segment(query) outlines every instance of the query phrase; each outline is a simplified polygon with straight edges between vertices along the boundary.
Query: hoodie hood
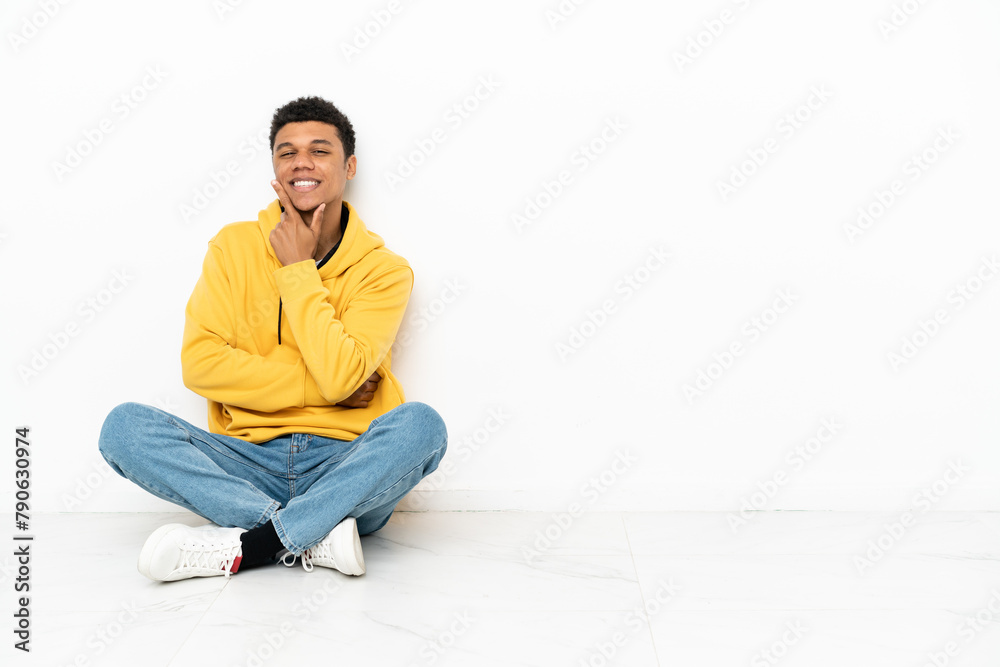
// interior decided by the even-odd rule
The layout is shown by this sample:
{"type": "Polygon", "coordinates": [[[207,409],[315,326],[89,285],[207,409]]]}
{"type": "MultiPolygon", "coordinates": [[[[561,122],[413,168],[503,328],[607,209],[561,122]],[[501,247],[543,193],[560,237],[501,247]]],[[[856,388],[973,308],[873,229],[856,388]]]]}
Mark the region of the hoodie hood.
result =
{"type": "MultiPolygon", "coordinates": [[[[347,227],[338,249],[330,259],[320,270],[321,277],[325,279],[339,276],[363,259],[371,251],[384,246],[383,238],[368,230],[354,208],[347,201],[343,201],[343,206],[347,208],[349,215],[347,227]]],[[[270,242],[270,234],[280,221],[281,210],[279,200],[275,199],[264,209],[259,212],[258,224],[268,251],[280,268],[281,265],[270,242]]],[[[339,210],[336,215],[339,222],[340,216],[339,210]]]]}
{"type": "MultiPolygon", "coordinates": [[[[346,229],[337,249],[327,262],[319,269],[320,277],[325,280],[338,277],[363,259],[371,252],[384,246],[384,241],[380,236],[368,230],[354,208],[345,200],[342,205],[349,213],[346,229]]],[[[259,212],[258,223],[265,245],[277,268],[282,266],[270,241],[270,234],[280,221],[281,207],[279,200],[275,199],[264,209],[259,212]]],[[[282,303],[279,296],[278,322],[278,344],[281,344],[282,303]]],[[[338,222],[341,215],[339,211],[337,217],[338,222]]]]}

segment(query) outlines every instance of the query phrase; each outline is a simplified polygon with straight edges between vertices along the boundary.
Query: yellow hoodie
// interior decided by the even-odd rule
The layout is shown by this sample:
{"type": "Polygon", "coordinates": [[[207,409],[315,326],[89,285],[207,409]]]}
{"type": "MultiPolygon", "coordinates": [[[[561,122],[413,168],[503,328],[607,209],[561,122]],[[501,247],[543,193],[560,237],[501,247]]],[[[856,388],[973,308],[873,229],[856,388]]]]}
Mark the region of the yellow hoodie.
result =
{"type": "Polygon", "coordinates": [[[181,357],[184,385],[208,399],[208,430],[258,443],[289,433],[309,433],[350,441],[366,430],[372,420],[405,402],[404,391],[391,371],[391,349],[413,286],[413,273],[406,260],[385,247],[382,238],[368,230],[354,209],[345,201],[350,216],[340,247],[319,270],[313,258],[282,267],[268,239],[281,216],[277,198],[259,214],[258,220],[227,224],[209,241],[203,269],[187,305],[181,357]],[[382,379],[368,408],[348,408],[334,405],[352,395],[377,369],[382,379]]]}

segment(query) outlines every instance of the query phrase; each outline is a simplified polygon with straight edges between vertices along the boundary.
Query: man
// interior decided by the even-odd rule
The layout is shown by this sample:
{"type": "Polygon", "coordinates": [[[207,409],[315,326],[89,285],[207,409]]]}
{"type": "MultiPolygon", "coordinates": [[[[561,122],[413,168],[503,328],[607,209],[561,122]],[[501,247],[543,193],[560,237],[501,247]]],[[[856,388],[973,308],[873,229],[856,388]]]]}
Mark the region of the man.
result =
{"type": "Polygon", "coordinates": [[[288,566],[299,556],[306,571],[317,565],[358,576],[366,571],[359,538],[384,526],[399,500],[424,477],[434,471],[446,451],[447,433],[441,417],[426,404],[405,401],[403,390],[391,370],[391,348],[412,289],[413,274],[406,260],[387,249],[379,236],[368,230],[353,206],[343,200],[346,184],[356,175],[355,135],[351,123],[331,102],[313,96],[295,100],[274,112],[270,134],[276,198],[252,221],[227,224],[209,242],[202,273],[187,304],[181,356],[184,385],[208,399],[208,432],[157,408],[128,402],[113,408],[102,428],[99,447],[112,469],[151,493],[193,511],[213,523],[195,529],[178,523],[160,527],[145,541],[137,564],[143,575],[159,581],[232,574],[282,558],[288,566]]]}

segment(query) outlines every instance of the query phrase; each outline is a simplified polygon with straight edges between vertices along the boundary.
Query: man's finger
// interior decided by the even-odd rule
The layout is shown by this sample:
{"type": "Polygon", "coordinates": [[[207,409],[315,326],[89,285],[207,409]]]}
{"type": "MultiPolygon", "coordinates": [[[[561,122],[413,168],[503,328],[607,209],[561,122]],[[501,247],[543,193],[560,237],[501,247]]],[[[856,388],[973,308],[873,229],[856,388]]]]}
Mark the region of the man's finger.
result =
{"type": "Polygon", "coordinates": [[[311,231],[318,236],[322,229],[322,222],[326,204],[322,203],[316,208],[313,214],[311,223],[309,226],[310,231],[311,231]]]}
{"type": "Polygon", "coordinates": [[[277,195],[280,203],[284,208],[282,215],[282,222],[287,219],[290,219],[302,222],[301,218],[297,211],[291,203],[288,195],[278,180],[272,180],[271,184],[277,195]]]}
{"type": "Polygon", "coordinates": [[[290,201],[288,196],[281,185],[277,180],[272,180],[271,184],[277,195],[282,206],[287,210],[290,206],[290,201]]]}

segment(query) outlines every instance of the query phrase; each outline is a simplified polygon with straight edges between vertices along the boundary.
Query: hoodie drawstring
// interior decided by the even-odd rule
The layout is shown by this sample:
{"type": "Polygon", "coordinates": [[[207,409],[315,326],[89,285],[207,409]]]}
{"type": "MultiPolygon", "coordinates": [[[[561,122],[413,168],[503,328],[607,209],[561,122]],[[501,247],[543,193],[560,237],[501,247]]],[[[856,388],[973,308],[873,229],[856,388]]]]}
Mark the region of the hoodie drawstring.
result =
{"type": "MultiPolygon", "coordinates": [[[[337,251],[341,245],[346,232],[349,216],[349,209],[345,202],[341,207],[341,239],[336,243],[323,260],[318,260],[316,264],[317,270],[321,268],[337,251]]],[[[278,344],[281,345],[281,327],[282,301],[279,295],[278,330],[278,344]]],[[[285,211],[284,206],[279,203],[282,214],[285,211]]]]}
{"type": "MultiPolygon", "coordinates": [[[[280,296],[279,298],[279,302],[278,325],[278,344],[281,345],[281,314],[282,306],[280,296]]],[[[283,205],[279,201],[279,207],[282,214],[285,210],[283,205]]]]}

